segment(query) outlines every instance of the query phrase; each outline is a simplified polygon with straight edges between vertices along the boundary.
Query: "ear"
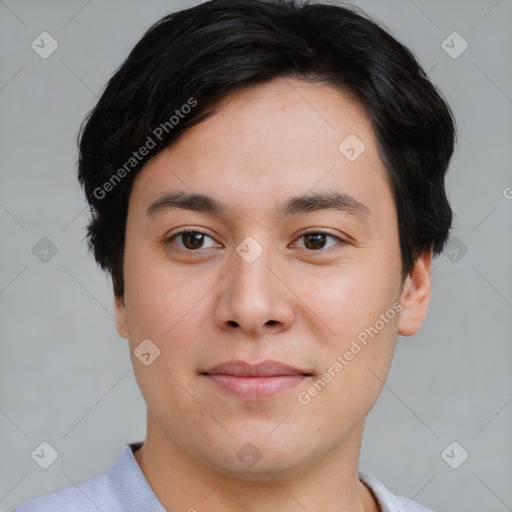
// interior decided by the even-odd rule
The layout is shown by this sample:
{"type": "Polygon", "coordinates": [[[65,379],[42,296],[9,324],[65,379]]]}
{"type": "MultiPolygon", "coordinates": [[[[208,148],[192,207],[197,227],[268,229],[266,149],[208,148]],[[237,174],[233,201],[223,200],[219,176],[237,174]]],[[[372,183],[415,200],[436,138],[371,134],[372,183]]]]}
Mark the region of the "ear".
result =
{"type": "Polygon", "coordinates": [[[129,335],[128,334],[128,330],[126,326],[126,308],[125,304],[124,295],[119,296],[115,296],[115,301],[116,323],[117,331],[121,337],[128,339],[129,335]]]}
{"type": "Polygon", "coordinates": [[[409,336],[415,334],[420,328],[426,315],[430,299],[431,289],[431,274],[432,248],[429,251],[418,257],[411,272],[407,277],[404,283],[400,299],[402,310],[400,314],[398,326],[398,334],[405,336],[409,336]]]}

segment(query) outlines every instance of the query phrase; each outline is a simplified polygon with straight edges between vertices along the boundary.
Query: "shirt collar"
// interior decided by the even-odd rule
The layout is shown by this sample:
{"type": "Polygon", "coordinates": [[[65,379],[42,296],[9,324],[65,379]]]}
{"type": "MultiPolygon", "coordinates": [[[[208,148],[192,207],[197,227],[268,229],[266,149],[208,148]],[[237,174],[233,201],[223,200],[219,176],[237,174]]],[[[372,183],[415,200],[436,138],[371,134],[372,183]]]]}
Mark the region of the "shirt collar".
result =
{"type": "Polygon", "coordinates": [[[108,470],[106,474],[109,484],[120,502],[120,510],[126,511],[147,512],[167,512],[152,490],[133,454],[133,452],[142,446],[142,442],[135,442],[124,446],[117,460],[108,470]]]}

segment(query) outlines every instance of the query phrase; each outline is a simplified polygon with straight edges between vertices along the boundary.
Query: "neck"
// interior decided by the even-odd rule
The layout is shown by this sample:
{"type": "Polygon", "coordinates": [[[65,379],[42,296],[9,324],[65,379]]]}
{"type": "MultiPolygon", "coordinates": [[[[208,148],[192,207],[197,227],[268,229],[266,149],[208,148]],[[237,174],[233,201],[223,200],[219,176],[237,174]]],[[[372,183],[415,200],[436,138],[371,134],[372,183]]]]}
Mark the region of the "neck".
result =
{"type": "Polygon", "coordinates": [[[305,463],[303,468],[283,471],[268,471],[257,480],[249,480],[230,472],[208,466],[192,456],[165,435],[148,412],[148,422],[147,435],[143,445],[134,455],[143,473],[158,499],[167,510],[184,510],[192,512],[205,509],[211,512],[225,512],[234,511],[254,512],[265,510],[276,512],[314,510],[333,512],[348,510],[355,512],[379,512],[379,508],[370,491],[357,479],[357,467],[363,426],[353,434],[356,442],[352,439],[316,460],[305,463]]]}

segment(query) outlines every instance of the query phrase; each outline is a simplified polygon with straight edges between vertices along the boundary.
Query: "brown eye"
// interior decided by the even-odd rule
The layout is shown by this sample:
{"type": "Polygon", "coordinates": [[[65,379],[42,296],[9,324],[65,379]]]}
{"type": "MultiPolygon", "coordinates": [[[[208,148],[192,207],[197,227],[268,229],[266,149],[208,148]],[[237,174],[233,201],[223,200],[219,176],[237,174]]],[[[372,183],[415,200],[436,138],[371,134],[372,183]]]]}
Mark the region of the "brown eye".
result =
{"type": "Polygon", "coordinates": [[[183,245],[188,249],[194,250],[195,249],[201,248],[204,242],[204,234],[196,232],[189,232],[182,234],[183,245]]]}
{"type": "Polygon", "coordinates": [[[168,243],[177,245],[181,249],[191,251],[195,251],[199,249],[211,247],[215,246],[215,241],[210,237],[204,233],[199,231],[193,230],[183,230],[171,236],[167,241],[168,243]],[[204,244],[207,239],[211,240],[214,243],[204,248],[204,244]],[[181,239],[181,244],[176,242],[181,239]]]}
{"type": "Polygon", "coordinates": [[[323,249],[328,249],[338,243],[344,243],[341,239],[335,236],[325,232],[309,232],[304,234],[298,239],[303,241],[302,247],[312,251],[320,251],[323,249]],[[328,239],[332,239],[336,242],[327,247],[326,246],[328,239]]]}
{"type": "Polygon", "coordinates": [[[326,235],[321,233],[310,233],[304,236],[304,244],[306,248],[314,250],[322,249],[325,245],[326,241],[326,235]]]}

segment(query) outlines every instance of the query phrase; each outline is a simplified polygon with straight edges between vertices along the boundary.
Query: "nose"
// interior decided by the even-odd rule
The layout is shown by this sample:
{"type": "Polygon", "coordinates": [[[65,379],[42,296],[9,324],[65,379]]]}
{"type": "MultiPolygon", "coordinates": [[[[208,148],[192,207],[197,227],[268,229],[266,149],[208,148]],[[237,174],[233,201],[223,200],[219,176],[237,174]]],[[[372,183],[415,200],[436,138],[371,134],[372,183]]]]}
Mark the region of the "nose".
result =
{"type": "Polygon", "coordinates": [[[292,325],[294,317],[293,295],[286,285],[286,280],[276,261],[268,250],[264,249],[262,253],[251,263],[234,252],[231,269],[225,279],[220,283],[220,294],[215,313],[215,322],[222,330],[240,330],[251,336],[256,336],[268,333],[274,334],[287,329],[292,325]]]}

